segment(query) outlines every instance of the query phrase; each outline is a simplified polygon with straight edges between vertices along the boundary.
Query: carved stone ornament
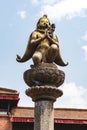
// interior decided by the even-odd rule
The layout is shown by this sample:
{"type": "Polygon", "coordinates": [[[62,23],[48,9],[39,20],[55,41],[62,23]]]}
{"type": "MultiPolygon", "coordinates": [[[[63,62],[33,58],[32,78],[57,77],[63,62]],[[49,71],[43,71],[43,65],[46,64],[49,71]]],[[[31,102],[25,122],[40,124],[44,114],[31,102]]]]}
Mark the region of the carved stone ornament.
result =
{"type": "Polygon", "coordinates": [[[37,86],[30,88],[29,87],[26,91],[26,95],[31,97],[33,101],[37,101],[40,100],[38,101],[43,100],[49,100],[56,101],[57,98],[62,96],[63,92],[57,88],[56,87],[48,86],[50,85],[46,86],[37,86]]]}
{"type": "Polygon", "coordinates": [[[24,79],[25,83],[30,87],[26,90],[26,95],[30,96],[31,97],[33,101],[40,100],[49,100],[47,99],[55,101],[56,99],[57,98],[61,96],[62,96],[63,92],[57,88],[62,84],[63,84],[65,77],[65,75],[63,71],[59,70],[58,69],[55,64],[43,63],[44,64],[40,64],[37,66],[32,66],[32,68],[24,72],[24,79]]]}
{"type": "Polygon", "coordinates": [[[54,86],[58,87],[62,84],[63,84],[65,77],[65,75],[63,71],[59,70],[58,69],[55,64],[44,63],[42,64],[37,65],[39,66],[34,66],[30,69],[24,72],[24,80],[27,85],[31,87],[34,86],[38,85],[39,86],[48,85],[52,86],[56,87],[54,86]]]}

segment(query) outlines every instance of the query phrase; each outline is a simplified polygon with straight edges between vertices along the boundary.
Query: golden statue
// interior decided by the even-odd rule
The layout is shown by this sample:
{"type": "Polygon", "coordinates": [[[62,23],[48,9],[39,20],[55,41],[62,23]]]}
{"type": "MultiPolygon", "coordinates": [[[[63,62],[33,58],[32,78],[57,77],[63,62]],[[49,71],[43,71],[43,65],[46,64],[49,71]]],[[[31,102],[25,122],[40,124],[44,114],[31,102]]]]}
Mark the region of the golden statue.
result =
{"type": "Polygon", "coordinates": [[[31,57],[34,63],[34,65],[38,65],[40,63],[53,63],[53,62],[57,64],[58,65],[62,66],[66,66],[68,63],[66,65],[62,59],[60,52],[58,39],[56,35],[54,33],[55,29],[55,25],[50,23],[49,19],[48,19],[47,15],[43,15],[43,17],[41,17],[37,23],[37,27],[36,30],[33,31],[30,36],[26,50],[22,58],[18,55],[17,56],[16,60],[19,62],[24,62],[30,59],[31,57]]]}

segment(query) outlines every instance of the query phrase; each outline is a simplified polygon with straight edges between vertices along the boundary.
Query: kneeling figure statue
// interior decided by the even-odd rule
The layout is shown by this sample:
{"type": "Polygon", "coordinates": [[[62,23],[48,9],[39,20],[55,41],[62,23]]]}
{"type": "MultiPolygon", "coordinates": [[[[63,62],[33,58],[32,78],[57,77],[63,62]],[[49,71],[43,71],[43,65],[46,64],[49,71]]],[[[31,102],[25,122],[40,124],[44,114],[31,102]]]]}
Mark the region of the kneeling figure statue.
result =
{"type": "Polygon", "coordinates": [[[47,16],[48,15],[43,15],[45,16],[41,17],[37,23],[36,31],[35,29],[31,34],[29,38],[27,47],[25,52],[22,58],[18,55],[17,56],[16,60],[19,62],[24,62],[30,59],[31,58],[32,58],[35,66],[39,64],[40,63],[53,63],[53,62],[57,64],[58,65],[62,66],[66,66],[68,63],[65,64],[63,60],[62,59],[60,52],[59,45],[58,37],[54,34],[55,28],[55,24],[51,24],[47,16]]]}

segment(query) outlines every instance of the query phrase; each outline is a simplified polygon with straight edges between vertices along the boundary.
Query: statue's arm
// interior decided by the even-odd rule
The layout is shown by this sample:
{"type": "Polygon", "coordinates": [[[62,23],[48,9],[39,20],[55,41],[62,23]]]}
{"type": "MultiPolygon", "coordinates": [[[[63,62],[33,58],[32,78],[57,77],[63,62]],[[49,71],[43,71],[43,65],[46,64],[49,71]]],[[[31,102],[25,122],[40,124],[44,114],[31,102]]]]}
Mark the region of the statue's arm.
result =
{"type": "Polygon", "coordinates": [[[40,35],[38,32],[33,32],[30,39],[31,39],[30,42],[32,45],[35,44],[37,45],[47,37],[45,35],[41,36],[40,35]]]}
{"type": "Polygon", "coordinates": [[[49,34],[47,38],[49,39],[49,40],[51,44],[56,44],[59,48],[59,43],[58,39],[56,35],[53,35],[53,37],[50,37],[49,34]]]}

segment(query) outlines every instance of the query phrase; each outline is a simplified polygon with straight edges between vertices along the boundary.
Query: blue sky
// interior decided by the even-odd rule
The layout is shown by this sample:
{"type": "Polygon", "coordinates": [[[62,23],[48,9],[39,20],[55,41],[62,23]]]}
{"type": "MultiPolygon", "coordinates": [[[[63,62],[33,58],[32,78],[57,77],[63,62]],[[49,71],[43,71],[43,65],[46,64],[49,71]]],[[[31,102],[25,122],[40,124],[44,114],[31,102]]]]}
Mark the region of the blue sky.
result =
{"type": "Polygon", "coordinates": [[[20,100],[19,105],[22,106],[34,106],[34,104],[31,99],[25,95],[25,90],[29,87],[24,83],[23,76],[24,71],[30,68],[30,64],[32,64],[32,60],[27,61],[29,62],[21,63],[17,63],[16,60],[16,54],[23,55],[27,44],[28,39],[32,31],[36,28],[36,24],[38,20],[43,14],[47,14],[51,22],[56,24],[56,28],[55,32],[57,35],[59,39],[59,43],[62,56],[65,62],[69,61],[69,65],[66,67],[59,67],[58,65],[58,68],[64,71],[66,75],[65,81],[63,85],[60,87],[63,91],[63,96],[56,101],[54,105],[56,107],[83,108],[87,109],[87,0],[14,0],[16,1],[8,0],[2,0],[4,1],[0,1],[0,87],[8,88],[17,90],[20,94],[20,100]]]}

